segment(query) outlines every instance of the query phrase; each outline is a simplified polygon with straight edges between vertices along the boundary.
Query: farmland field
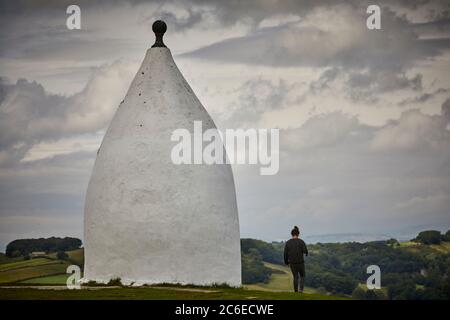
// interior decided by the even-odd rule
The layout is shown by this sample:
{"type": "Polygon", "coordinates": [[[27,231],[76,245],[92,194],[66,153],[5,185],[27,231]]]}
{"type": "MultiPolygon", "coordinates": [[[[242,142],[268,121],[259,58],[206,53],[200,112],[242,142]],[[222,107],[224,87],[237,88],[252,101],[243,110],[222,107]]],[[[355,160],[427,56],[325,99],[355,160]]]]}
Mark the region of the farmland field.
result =
{"type": "Polygon", "coordinates": [[[48,260],[53,262],[49,263],[37,265],[33,265],[33,260],[27,260],[32,264],[26,267],[26,265],[20,268],[11,269],[0,272],[0,283],[12,283],[28,279],[46,276],[66,273],[66,270],[69,264],[69,263],[61,261],[55,260],[56,261],[48,260]]]}
{"type": "Polygon", "coordinates": [[[57,275],[49,276],[34,278],[26,280],[21,281],[18,283],[23,284],[29,284],[50,285],[65,285],[67,278],[71,275],[67,274],[59,274],[57,275]]]}
{"type": "Polygon", "coordinates": [[[53,264],[58,261],[44,258],[35,258],[37,259],[25,260],[9,263],[5,263],[0,265],[0,272],[28,267],[32,267],[36,266],[49,264],[53,264]]]}
{"type": "Polygon", "coordinates": [[[69,260],[73,263],[80,266],[83,266],[84,262],[84,249],[80,248],[82,249],[77,249],[72,251],[68,251],[67,253],[69,257],[69,260]]]}

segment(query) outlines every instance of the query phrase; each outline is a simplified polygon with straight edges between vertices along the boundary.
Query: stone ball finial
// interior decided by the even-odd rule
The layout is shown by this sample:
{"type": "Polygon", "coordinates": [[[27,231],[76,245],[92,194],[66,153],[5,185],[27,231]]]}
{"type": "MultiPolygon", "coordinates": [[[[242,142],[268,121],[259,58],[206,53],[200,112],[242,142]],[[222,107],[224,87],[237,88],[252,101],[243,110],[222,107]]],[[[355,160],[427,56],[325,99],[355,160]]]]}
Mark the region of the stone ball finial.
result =
{"type": "Polygon", "coordinates": [[[164,43],[163,42],[163,36],[167,29],[167,26],[165,22],[161,20],[158,20],[154,22],[152,26],[152,29],[155,34],[155,42],[152,47],[166,47],[164,43]]]}

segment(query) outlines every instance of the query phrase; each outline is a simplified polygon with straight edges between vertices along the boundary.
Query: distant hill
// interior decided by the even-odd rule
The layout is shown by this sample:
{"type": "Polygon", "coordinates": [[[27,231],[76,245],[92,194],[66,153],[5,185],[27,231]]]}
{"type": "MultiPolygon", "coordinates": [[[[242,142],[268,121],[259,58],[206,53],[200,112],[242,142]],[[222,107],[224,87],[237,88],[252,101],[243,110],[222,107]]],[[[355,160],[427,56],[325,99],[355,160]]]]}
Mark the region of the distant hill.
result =
{"type": "MultiPolygon", "coordinates": [[[[338,234],[315,235],[305,236],[303,239],[309,243],[325,243],[358,242],[362,243],[367,242],[385,240],[392,238],[392,235],[386,234],[378,234],[356,233],[340,233],[338,234]]],[[[412,237],[408,237],[402,240],[408,240],[412,237]]]]}
{"type": "Polygon", "coordinates": [[[30,283],[55,284],[64,284],[68,274],[66,274],[67,267],[72,264],[78,265],[82,270],[84,263],[84,250],[80,248],[81,240],[76,238],[60,238],[50,237],[52,238],[28,239],[19,239],[11,242],[7,248],[7,254],[0,253],[0,284],[20,283],[30,281],[30,283]],[[40,252],[37,257],[32,254],[38,251],[40,252]]]}
{"type": "MultiPolygon", "coordinates": [[[[361,243],[352,242],[344,243],[321,243],[309,245],[310,256],[306,258],[306,286],[322,292],[352,296],[359,299],[450,299],[450,242],[447,241],[449,232],[440,235],[440,244],[427,244],[430,236],[436,237],[436,232],[420,233],[413,241],[399,242],[394,239],[361,243]],[[365,290],[365,283],[368,276],[366,272],[367,267],[372,264],[380,266],[382,290],[365,290]]],[[[258,288],[291,290],[291,284],[284,275],[280,275],[276,270],[283,267],[283,256],[284,242],[267,242],[251,239],[242,239],[243,273],[243,281],[249,286],[258,288]],[[280,266],[276,268],[267,261],[280,266]],[[279,283],[282,278],[284,284],[279,283]]]]}
{"type": "MultiPolygon", "coordinates": [[[[449,232],[439,235],[439,240],[436,244],[438,234],[427,232],[418,235],[413,241],[399,242],[394,239],[361,243],[354,242],[340,243],[321,243],[308,245],[310,254],[306,259],[306,292],[315,294],[353,297],[359,299],[450,299],[450,242],[448,238],[449,232]],[[380,265],[382,289],[373,291],[365,289],[367,265],[380,265]],[[434,244],[427,244],[430,240],[434,244]]],[[[275,291],[291,291],[291,274],[283,262],[284,242],[274,242],[270,243],[253,239],[241,239],[242,273],[244,286],[252,290],[275,291]]],[[[63,260],[59,259],[56,252],[52,252],[42,257],[26,260],[23,256],[12,258],[0,253],[0,283],[51,284],[65,284],[67,265],[76,264],[82,268],[84,261],[84,249],[78,249],[66,251],[68,257],[63,260]]]]}

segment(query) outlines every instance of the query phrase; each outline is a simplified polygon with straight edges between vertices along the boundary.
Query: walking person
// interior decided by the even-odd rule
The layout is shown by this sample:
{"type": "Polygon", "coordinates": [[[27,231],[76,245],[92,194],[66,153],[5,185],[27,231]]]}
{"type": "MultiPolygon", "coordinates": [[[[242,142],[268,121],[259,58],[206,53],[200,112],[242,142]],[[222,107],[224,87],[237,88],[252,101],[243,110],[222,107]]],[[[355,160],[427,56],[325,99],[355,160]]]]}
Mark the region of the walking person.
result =
{"type": "Polygon", "coordinates": [[[299,292],[297,291],[303,292],[304,286],[305,274],[304,255],[308,255],[308,251],[305,242],[299,238],[300,233],[298,227],[295,225],[291,232],[292,238],[286,242],[284,250],[284,260],[285,264],[290,266],[293,276],[294,292],[299,292]]]}

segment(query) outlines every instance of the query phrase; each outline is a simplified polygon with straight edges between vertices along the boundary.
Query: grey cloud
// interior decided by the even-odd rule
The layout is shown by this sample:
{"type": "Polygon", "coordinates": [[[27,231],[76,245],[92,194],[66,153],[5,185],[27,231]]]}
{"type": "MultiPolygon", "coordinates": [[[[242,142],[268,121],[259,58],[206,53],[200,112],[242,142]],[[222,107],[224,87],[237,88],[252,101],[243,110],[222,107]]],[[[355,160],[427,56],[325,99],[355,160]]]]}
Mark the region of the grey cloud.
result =
{"type": "Polygon", "coordinates": [[[61,155],[46,159],[31,162],[17,163],[11,168],[0,168],[0,250],[4,250],[7,243],[18,238],[58,236],[74,236],[82,238],[83,207],[85,190],[95,158],[95,152],[76,152],[66,155],[61,155]]]}
{"type": "Polygon", "coordinates": [[[438,16],[433,18],[434,20],[421,23],[416,23],[412,26],[417,33],[418,33],[423,37],[432,37],[434,38],[442,36],[447,36],[450,28],[450,20],[448,17],[444,18],[438,16]]]}
{"type": "Polygon", "coordinates": [[[6,80],[4,78],[0,77],[0,104],[2,103],[6,95],[6,80]]]}
{"type": "Polygon", "coordinates": [[[337,79],[337,78],[341,72],[338,68],[328,68],[320,74],[319,79],[311,82],[310,85],[310,90],[314,93],[319,93],[323,90],[325,89],[329,89],[332,82],[337,79]]]}
{"type": "Polygon", "coordinates": [[[421,104],[426,102],[434,98],[439,95],[447,93],[450,91],[450,89],[439,88],[431,92],[426,92],[418,96],[410,98],[408,98],[398,103],[399,106],[407,106],[413,104],[421,104]]]}
{"type": "Polygon", "coordinates": [[[374,70],[370,72],[351,72],[348,74],[347,89],[351,98],[356,101],[363,100],[374,102],[377,101],[379,94],[402,89],[410,89],[414,91],[418,91],[422,90],[422,80],[423,76],[421,74],[417,74],[413,77],[409,77],[403,72],[394,73],[389,70],[374,70]]]}
{"type": "Polygon", "coordinates": [[[177,14],[170,10],[160,6],[156,8],[154,12],[153,12],[144,19],[150,30],[154,21],[160,19],[166,22],[170,29],[174,31],[183,31],[199,25],[207,19],[208,11],[203,8],[199,7],[191,6],[187,6],[182,10],[182,14],[177,14]]]}
{"type": "Polygon", "coordinates": [[[73,31],[66,28],[64,19],[55,19],[55,16],[50,19],[44,19],[40,22],[38,18],[20,19],[11,22],[14,27],[13,32],[10,25],[6,30],[0,31],[0,56],[5,58],[24,59],[40,59],[41,61],[62,60],[69,61],[98,60],[103,61],[109,58],[119,56],[134,49],[144,48],[144,45],[131,39],[114,38],[113,35],[105,36],[100,36],[93,31],[89,31],[84,29],[73,31]]]}
{"type": "MultiPolygon", "coordinates": [[[[354,117],[339,113],[325,114],[308,120],[299,128],[281,130],[281,158],[279,175],[268,177],[253,175],[250,168],[234,168],[243,236],[263,237],[269,240],[282,238],[292,224],[300,224],[305,235],[342,232],[365,232],[393,231],[413,225],[450,226],[449,215],[450,174],[448,125],[450,102],[442,104],[442,116],[429,116],[417,111],[403,114],[400,118],[381,127],[364,126],[354,117]]],[[[225,27],[239,23],[254,26],[248,36],[219,42],[204,50],[205,58],[275,66],[318,66],[328,68],[309,88],[316,94],[333,86],[334,82],[342,78],[349,84],[346,93],[355,99],[363,99],[365,95],[387,93],[402,88],[410,89],[419,99],[429,99],[421,91],[421,76],[404,72],[418,60],[432,59],[448,48],[448,39],[421,39],[420,35],[446,34],[439,31],[439,23],[419,26],[388,11],[382,23],[385,30],[378,33],[355,33],[356,25],[365,26],[364,15],[366,2],[354,2],[346,8],[349,20],[336,25],[339,32],[334,33],[333,8],[341,7],[334,1],[301,1],[293,0],[276,3],[261,1],[225,1],[169,2],[187,14],[182,16],[162,6],[149,16],[155,17],[160,14],[179,31],[191,28],[225,27]],[[300,21],[269,28],[259,28],[258,23],[277,14],[298,15],[300,21]],[[300,24],[310,17],[307,26],[300,24]]],[[[21,161],[35,144],[96,131],[105,127],[135,70],[125,66],[99,71],[82,92],[69,96],[50,95],[40,84],[26,80],[13,84],[0,83],[0,119],[13,119],[0,123],[0,163],[0,204],[0,245],[19,237],[58,235],[81,235],[83,195],[96,152],[76,153],[33,161],[21,161]]],[[[64,33],[46,27],[33,31],[35,21],[57,16],[70,1],[4,1],[0,9],[0,48],[2,56],[28,58],[37,57],[95,59],[113,51],[115,58],[119,53],[117,46],[131,47],[133,43],[114,39],[96,38],[96,32],[71,34],[73,45],[64,43],[64,33]],[[34,14],[29,29],[14,28],[6,24],[24,13],[34,14]],[[42,32],[43,40],[41,45],[38,39],[42,32]]],[[[245,83],[236,94],[235,113],[228,119],[246,122],[258,121],[262,112],[283,109],[291,87],[289,83],[257,79],[245,83]]],[[[431,3],[441,9],[447,2],[412,1],[380,2],[421,11],[425,3],[431,3]]],[[[81,1],[77,2],[84,9],[103,6],[104,10],[123,6],[117,1],[81,1]]],[[[428,16],[430,21],[443,18],[437,9],[428,16]]]]}
{"type": "Polygon", "coordinates": [[[264,233],[268,239],[283,238],[281,231],[293,224],[300,224],[304,231],[304,235],[325,234],[337,229],[343,232],[377,232],[396,233],[400,229],[422,224],[449,228],[450,222],[448,211],[450,207],[450,173],[448,160],[450,156],[450,137],[441,116],[429,116],[417,111],[404,113],[399,120],[381,127],[374,127],[361,124],[356,118],[339,113],[333,113],[312,118],[299,128],[280,130],[280,173],[270,179],[256,178],[242,171],[236,178],[238,189],[247,189],[247,199],[241,199],[246,210],[242,214],[244,220],[252,219],[252,232],[264,233]],[[384,135],[384,148],[372,147],[384,135]],[[251,203],[250,199],[258,196],[262,203],[251,203]],[[270,197],[261,197],[261,194],[270,194],[270,197]],[[405,142],[407,136],[412,137],[405,142]]]}
{"type": "Polygon", "coordinates": [[[410,110],[403,112],[398,120],[392,120],[387,124],[375,133],[374,137],[370,144],[370,148],[375,151],[388,152],[396,152],[400,151],[411,152],[422,154],[429,152],[434,152],[435,156],[439,154],[443,154],[447,156],[450,149],[450,131],[446,129],[449,120],[445,116],[444,102],[443,109],[443,114],[430,116],[422,113],[418,110],[410,110]]]}
{"type": "Polygon", "coordinates": [[[383,29],[379,31],[368,30],[365,25],[366,11],[358,11],[347,5],[328,7],[310,12],[297,23],[288,23],[281,26],[259,29],[246,36],[221,41],[185,54],[186,57],[209,59],[224,61],[277,66],[333,66],[351,68],[379,68],[400,70],[416,60],[437,55],[444,49],[449,48],[449,43],[448,39],[420,40],[414,32],[410,23],[403,17],[396,16],[392,11],[388,10],[383,11],[383,29]]]}
{"type": "MultiPolygon", "coordinates": [[[[206,11],[213,14],[215,18],[224,25],[234,24],[238,22],[246,22],[256,24],[272,15],[287,15],[291,14],[300,15],[306,14],[317,8],[329,7],[338,4],[345,4],[365,11],[368,5],[373,4],[371,0],[352,0],[348,1],[324,0],[319,1],[301,0],[288,0],[274,3],[270,1],[251,0],[247,1],[197,0],[186,1],[178,0],[129,0],[125,1],[111,0],[78,0],[77,3],[80,7],[88,9],[96,7],[106,9],[123,5],[154,4],[158,10],[154,13],[163,16],[169,11],[164,8],[165,4],[175,7],[189,10],[193,8],[202,8],[206,11]]],[[[427,18],[432,22],[448,19],[449,5],[447,0],[383,0],[376,3],[381,6],[392,9],[405,8],[416,11],[427,10],[427,18]]],[[[25,12],[49,12],[63,9],[74,2],[69,0],[51,1],[45,1],[21,0],[13,1],[1,0],[0,5],[0,12],[7,16],[25,12]]],[[[195,23],[198,18],[195,13],[191,18],[184,19],[195,23]]],[[[182,20],[177,21],[178,18],[172,21],[183,24],[182,20]]],[[[168,18],[174,18],[170,13],[168,18]]]]}
{"type": "MultiPolygon", "coordinates": [[[[354,132],[364,133],[370,132],[369,127],[364,126],[359,123],[356,117],[346,115],[340,112],[335,112],[324,114],[313,117],[306,122],[301,127],[284,130],[283,131],[280,149],[289,152],[305,152],[309,150],[317,148],[332,147],[336,145],[343,145],[349,139],[355,142],[361,138],[361,134],[355,135],[351,134],[354,132]]],[[[365,139],[368,136],[364,135],[365,139]]]]}
{"type": "MultiPolygon", "coordinates": [[[[89,61],[106,60],[122,55],[129,55],[144,50],[145,45],[140,39],[133,39],[133,28],[141,23],[148,24],[148,29],[155,18],[166,18],[173,30],[182,32],[202,24],[201,28],[220,27],[229,23],[240,23],[254,26],[253,32],[244,37],[225,40],[186,54],[192,57],[278,66],[310,65],[315,66],[339,65],[347,67],[393,68],[398,69],[414,60],[437,55],[440,51],[450,47],[447,39],[418,40],[410,23],[404,17],[398,17],[391,11],[395,6],[388,6],[393,2],[383,2],[383,32],[370,32],[365,29],[365,8],[369,2],[303,1],[284,1],[276,5],[270,2],[253,1],[247,2],[223,1],[154,1],[149,3],[144,1],[131,1],[123,3],[116,1],[79,1],[78,3],[86,13],[92,8],[112,11],[122,7],[126,10],[127,4],[136,5],[145,5],[149,12],[143,12],[143,21],[132,21],[129,35],[115,38],[114,34],[102,35],[97,30],[88,27],[75,32],[67,30],[64,25],[64,19],[60,17],[69,1],[41,1],[38,6],[34,1],[23,1],[13,2],[7,1],[1,3],[0,24],[0,56],[12,58],[37,58],[45,60],[89,61]],[[257,29],[257,23],[278,14],[298,15],[302,22],[312,14],[323,20],[311,21],[307,27],[290,23],[279,27],[257,29]],[[345,19],[337,20],[340,14],[348,15],[345,19]],[[331,16],[323,18],[323,12],[327,12],[331,16]],[[357,40],[349,41],[352,37],[357,40]],[[361,28],[354,27],[361,24],[361,28]]],[[[419,10],[425,1],[403,3],[399,1],[400,6],[419,10]]],[[[437,8],[444,6],[440,1],[434,1],[437,8]]]]}
{"type": "MultiPolygon", "coordinates": [[[[287,26],[283,27],[277,27],[265,28],[258,30],[254,33],[243,37],[228,39],[188,53],[181,55],[183,57],[209,59],[230,62],[237,62],[250,64],[273,65],[292,65],[292,57],[288,56],[283,60],[283,47],[278,45],[276,40],[278,32],[286,30],[287,26]]],[[[294,65],[299,62],[297,60],[294,65]]]]}
{"type": "MultiPolygon", "coordinates": [[[[217,0],[215,1],[205,0],[191,2],[197,4],[209,5],[216,8],[218,18],[225,24],[230,24],[242,21],[251,21],[256,24],[271,15],[287,15],[291,14],[300,15],[306,14],[318,8],[330,7],[339,4],[345,4],[364,11],[369,5],[376,4],[370,0],[350,0],[346,1],[326,0],[315,1],[303,0],[287,0],[274,3],[269,1],[249,0],[251,1],[225,1],[217,0]]],[[[444,0],[380,0],[376,2],[380,7],[393,9],[404,8],[415,11],[427,10],[428,14],[427,17],[430,21],[439,20],[448,17],[448,12],[450,8],[448,1],[444,0]]]]}
{"type": "MultiPolygon", "coordinates": [[[[37,120],[52,117],[59,118],[63,109],[58,107],[64,102],[65,98],[61,96],[46,94],[43,87],[35,82],[29,82],[24,79],[19,79],[15,85],[3,85],[2,91],[6,92],[2,101],[1,115],[0,119],[1,123],[0,127],[2,131],[1,132],[0,149],[4,149],[20,142],[25,138],[25,131],[31,119],[37,120]]],[[[28,136],[30,140],[34,138],[39,139],[47,137],[44,131],[42,137],[36,135],[36,132],[30,132],[28,136]]],[[[49,127],[48,130],[54,129],[49,127]]]]}
{"type": "Polygon", "coordinates": [[[361,90],[363,89],[372,92],[385,92],[399,89],[410,88],[415,91],[422,89],[422,75],[417,74],[413,77],[409,78],[403,73],[399,76],[393,76],[389,73],[385,73],[381,72],[381,73],[364,74],[360,73],[354,73],[350,74],[349,81],[349,85],[354,88],[356,87],[361,90]]]}
{"type": "MultiPolygon", "coordinates": [[[[320,74],[318,79],[310,82],[310,92],[314,94],[319,94],[324,90],[330,89],[339,79],[345,83],[345,93],[347,97],[354,101],[362,101],[372,103],[377,102],[384,94],[403,89],[407,89],[413,92],[421,92],[423,89],[423,74],[417,74],[413,76],[409,76],[403,71],[395,71],[387,69],[376,69],[350,70],[340,67],[333,67],[325,70],[320,74]]],[[[440,88],[431,93],[424,93],[415,98],[408,98],[398,104],[402,106],[407,104],[424,102],[439,94],[447,92],[447,89],[440,88]]]]}
{"type": "Polygon", "coordinates": [[[240,126],[246,126],[251,123],[252,125],[259,120],[263,113],[269,111],[279,109],[283,107],[287,96],[291,88],[284,81],[280,80],[276,83],[266,79],[256,78],[245,82],[241,87],[237,89],[238,95],[236,101],[230,105],[230,109],[234,110],[225,122],[231,127],[240,126]]]}
{"type": "Polygon", "coordinates": [[[93,75],[83,91],[68,97],[51,94],[47,93],[40,84],[22,79],[15,84],[1,84],[1,90],[3,98],[0,105],[0,165],[10,165],[22,159],[28,150],[34,145],[43,141],[56,141],[61,138],[85,133],[92,133],[100,129],[105,128],[112,116],[115,109],[122,98],[134,72],[132,65],[119,61],[109,66],[98,69],[93,75]]]}
{"type": "Polygon", "coordinates": [[[446,121],[450,121],[450,99],[448,99],[442,104],[441,109],[441,114],[448,120],[446,121]]]}

